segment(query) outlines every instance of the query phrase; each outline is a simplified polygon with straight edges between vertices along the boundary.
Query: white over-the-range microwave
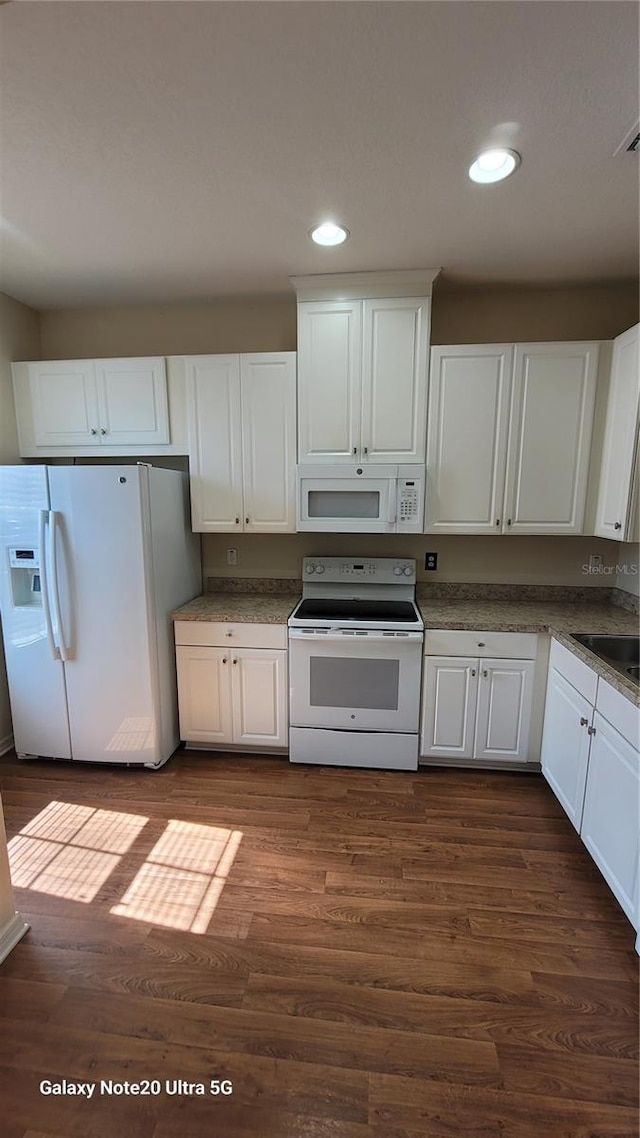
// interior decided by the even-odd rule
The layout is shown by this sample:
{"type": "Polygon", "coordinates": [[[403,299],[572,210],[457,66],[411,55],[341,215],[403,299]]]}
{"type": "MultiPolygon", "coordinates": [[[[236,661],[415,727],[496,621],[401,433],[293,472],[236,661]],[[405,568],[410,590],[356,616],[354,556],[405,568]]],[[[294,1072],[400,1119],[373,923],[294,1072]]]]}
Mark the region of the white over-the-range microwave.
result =
{"type": "Polygon", "coordinates": [[[422,533],[423,527],[425,484],[425,469],[423,465],[298,465],[297,470],[297,527],[299,531],[361,533],[422,533]]]}

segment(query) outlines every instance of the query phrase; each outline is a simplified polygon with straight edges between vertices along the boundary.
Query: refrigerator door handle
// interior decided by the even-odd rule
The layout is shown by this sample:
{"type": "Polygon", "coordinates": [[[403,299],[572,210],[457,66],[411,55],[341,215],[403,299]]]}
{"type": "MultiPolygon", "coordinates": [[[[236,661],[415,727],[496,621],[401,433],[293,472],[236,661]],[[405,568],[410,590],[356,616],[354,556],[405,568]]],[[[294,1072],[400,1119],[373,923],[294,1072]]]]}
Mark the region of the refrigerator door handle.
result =
{"type": "Polygon", "coordinates": [[[39,537],[41,593],[47,638],[49,646],[53,659],[60,659],[60,653],[56,645],[51,617],[51,607],[49,591],[49,581],[47,563],[47,549],[46,545],[47,525],[49,518],[49,511],[40,509],[39,520],[39,537]]]}
{"type": "Polygon", "coordinates": [[[65,642],[60,603],[58,576],[57,545],[56,538],[58,527],[58,520],[59,514],[55,511],[49,511],[49,546],[52,570],[52,590],[53,610],[58,632],[58,646],[60,657],[63,662],[68,661],[68,647],[65,642]]]}

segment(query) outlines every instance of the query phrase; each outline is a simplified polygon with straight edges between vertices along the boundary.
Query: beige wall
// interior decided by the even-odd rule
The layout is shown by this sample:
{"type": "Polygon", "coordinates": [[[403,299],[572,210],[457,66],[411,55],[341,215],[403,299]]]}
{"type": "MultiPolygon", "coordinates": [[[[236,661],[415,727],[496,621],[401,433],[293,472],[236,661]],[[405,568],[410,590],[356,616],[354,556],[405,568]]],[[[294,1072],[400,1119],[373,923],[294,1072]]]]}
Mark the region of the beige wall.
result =
{"type": "MultiPolygon", "coordinates": [[[[117,308],[87,308],[43,311],[40,317],[42,355],[44,359],[145,354],[184,354],[284,350],[296,349],[296,310],[294,295],[285,298],[236,300],[157,307],[117,308]]],[[[607,339],[615,336],[638,320],[638,288],[632,284],[615,287],[577,290],[479,291],[460,294],[435,291],[432,315],[432,343],[464,343],[567,339],[607,339]]]]}
{"type": "Polygon", "coordinates": [[[591,537],[502,537],[423,535],[410,537],[325,534],[298,534],[273,536],[240,534],[214,535],[203,535],[203,576],[301,578],[301,557],[310,555],[383,556],[407,556],[418,560],[418,579],[425,582],[452,581],[506,583],[563,584],[586,586],[610,586],[614,584],[614,573],[596,576],[583,571],[591,553],[603,555],[605,566],[616,566],[615,543],[591,537]],[[438,570],[426,572],[423,567],[426,551],[438,551],[438,570]],[[227,566],[226,550],[234,547],[238,552],[238,566],[227,566]]]}
{"type": "Polygon", "coordinates": [[[617,587],[636,596],[640,596],[640,551],[635,544],[623,544],[618,546],[615,559],[617,570],[615,582],[617,587]]]}
{"type": "MultiPolygon", "coordinates": [[[[0,464],[19,462],[18,445],[11,375],[11,362],[16,360],[39,358],[40,348],[38,314],[34,311],[0,292],[0,464]]],[[[11,733],[11,723],[4,657],[0,646],[0,753],[4,748],[3,743],[11,733]]]]}

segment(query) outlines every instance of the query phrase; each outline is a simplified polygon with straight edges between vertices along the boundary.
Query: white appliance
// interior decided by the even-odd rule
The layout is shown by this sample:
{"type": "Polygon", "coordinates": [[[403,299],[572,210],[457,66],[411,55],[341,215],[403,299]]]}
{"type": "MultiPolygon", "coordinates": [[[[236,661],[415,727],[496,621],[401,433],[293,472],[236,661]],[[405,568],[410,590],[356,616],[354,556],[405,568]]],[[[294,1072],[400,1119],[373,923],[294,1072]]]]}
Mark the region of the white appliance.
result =
{"type": "Polygon", "coordinates": [[[107,466],[0,466],[0,605],[16,751],[21,758],[36,756],[97,762],[139,764],[156,769],[168,759],[178,744],[176,683],[171,611],[201,592],[199,539],[189,531],[188,476],[142,464],[107,466]]]}
{"type": "Polygon", "coordinates": [[[331,765],[416,770],[418,763],[418,734],[424,625],[415,601],[415,561],[399,558],[366,558],[358,559],[311,557],[303,561],[303,597],[289,619],[290,727],[290,761],[331,765]]]}
{"type": "Polygon", "coordinates": [[[425,469],[423,465],[341,465],[298,465],[297,470],[297,527],[298,531],[385,533],[419,533],[423,531],[425,469]]]}

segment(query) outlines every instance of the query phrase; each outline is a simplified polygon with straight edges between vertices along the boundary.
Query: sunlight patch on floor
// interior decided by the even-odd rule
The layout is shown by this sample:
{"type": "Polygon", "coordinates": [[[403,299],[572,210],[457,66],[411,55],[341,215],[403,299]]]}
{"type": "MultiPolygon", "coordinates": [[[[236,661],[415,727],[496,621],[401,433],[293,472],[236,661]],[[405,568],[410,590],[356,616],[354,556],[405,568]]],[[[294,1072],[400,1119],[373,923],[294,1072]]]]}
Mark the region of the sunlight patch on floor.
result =
{"type": "Polygon", "coordinates": [[[110,910],[113,914],[168,927],[201,934],[206,932],[242,839],[242,833],[224,828],[171,820],[119,903],[110,910]]]}
{"type": "Polygon", "coordinates": [[[144,816],[56,801],[52,801],[7,844],[13,885],[84,903],[92,901],[121,858],[130,848],[149,820],[144,816]]]}

